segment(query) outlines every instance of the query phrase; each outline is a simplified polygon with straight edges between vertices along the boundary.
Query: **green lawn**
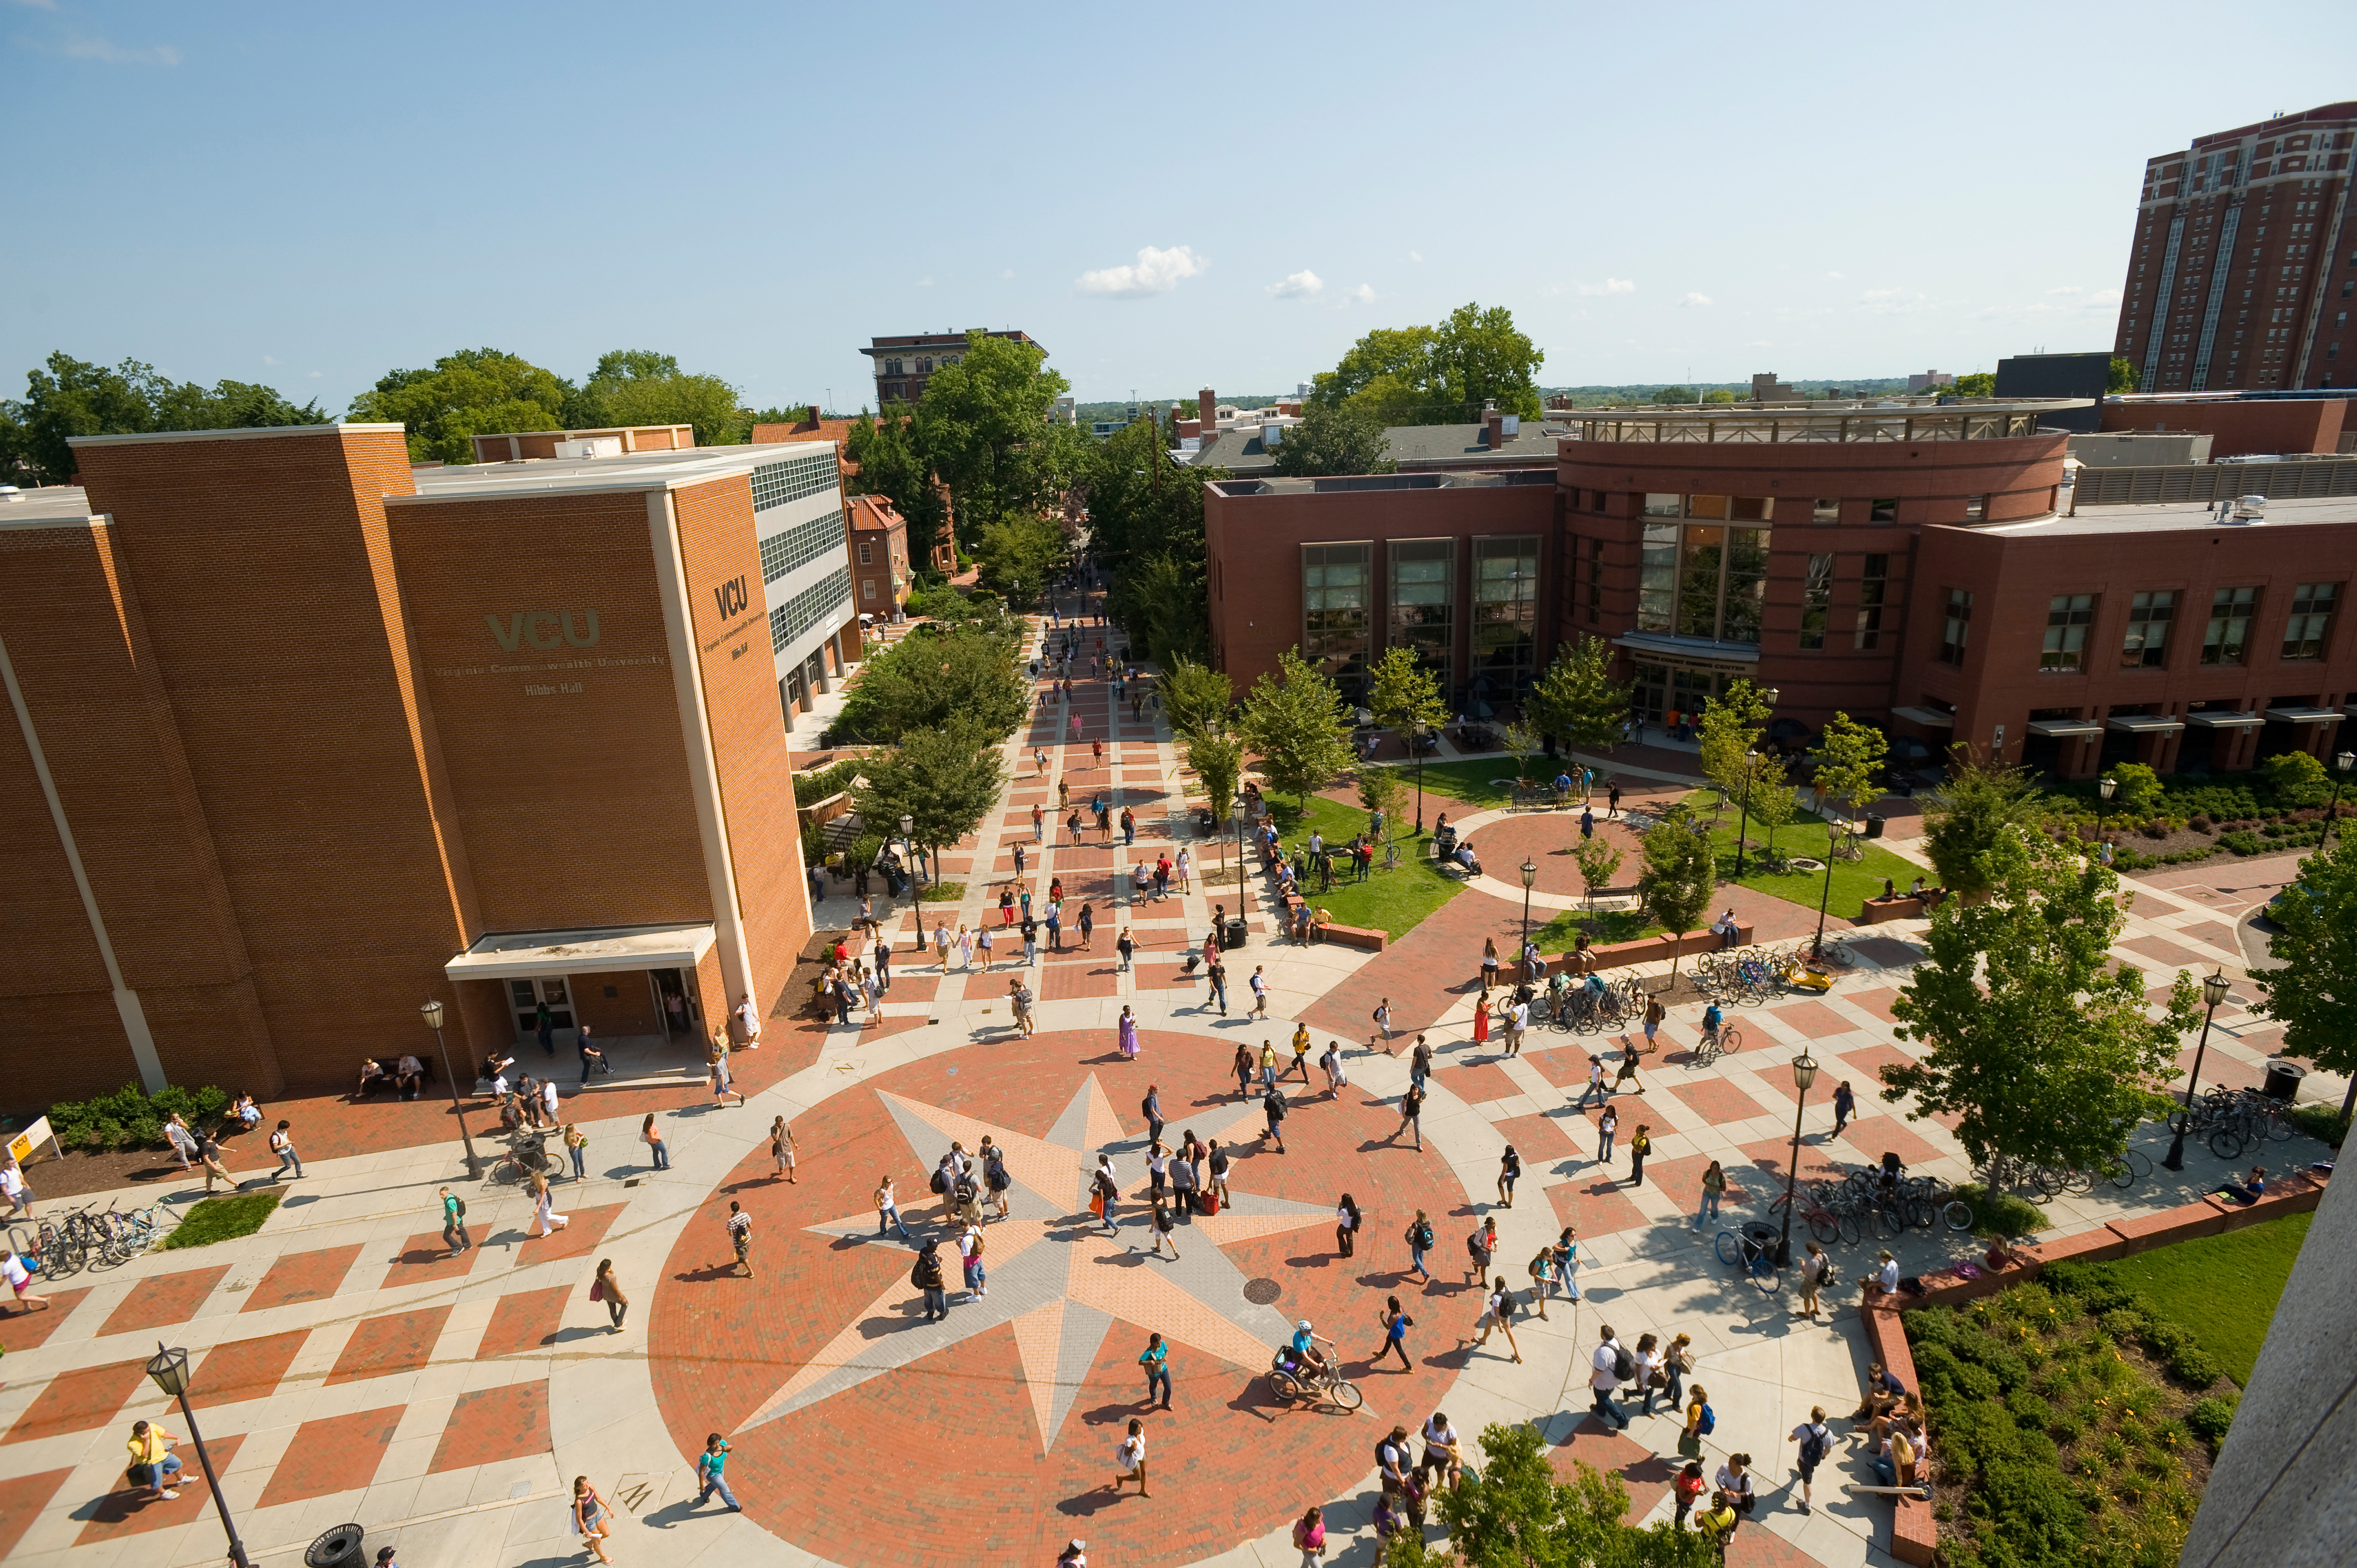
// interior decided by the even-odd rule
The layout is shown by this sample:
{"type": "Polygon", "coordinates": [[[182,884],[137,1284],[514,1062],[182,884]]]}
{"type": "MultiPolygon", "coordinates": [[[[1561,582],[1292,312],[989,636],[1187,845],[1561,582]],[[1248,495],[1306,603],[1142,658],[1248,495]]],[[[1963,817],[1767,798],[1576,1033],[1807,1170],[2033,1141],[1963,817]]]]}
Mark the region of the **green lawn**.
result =
{"type": "MultiPolygon", "coordinates": [[[[1346,880],[1339,865],[1332,888],[1319,894],[1316,871],[1312,870],[1305,887],[1313,907],[1329,909],[1338,924],[1385,931],[1395,941],[1464,889],[1464,883],[1442,875],[1426,856],[1426,839],[1403,830],[1396,838],[1401,865],[1388,871],[1383,868],[1381,846],[1371,879],[1362,883],[1346,880]]],[[[1369,814],[1360,808],[1313,796],[1306,817],[1294,803],[1271,795],[1267,798],[1288,854],[1304,845],[1312,826],[1330,843],[1344,843],[1367,826],[1369,814]]],[[[1216,849],[1198,859],[1209,867],[1219,865],[1216,849]]],[[[1399,825],[1405,830],[1413,822],[1411,804],[1399,825]]],[[[1232,838],[1228,848],[1232,859],[1234,852],[1232,838]]]]}
{"type": "Polygon", "coordinates": [[[1636,910],[1603,910],[1593,916],[1593,924],[1585,910],[1576,909],[1558,912],[1543,928],[1534,928],[1534,936],[1543,953],[1553,954],[1572,950],[1578,933],[1590,931],[1592,942],[1602,946],[1663,934],[1664,929],[1636,910]]]}
{"type": "Polygon", "coordinates": [[[205,1198],[191,1208],[176,1229],[160,1242],[162,1250],[195,1247],[248,1235],[259,1230],[277,1207],[283,1195],[274,1189],[253,1193],[205,1198]]]}
{"type": "MultiPolygon", "coordinates": [[[[1510,805],[1516,762],[1511,755],[1501,755],[1446,763],[1426,763],[1422,769],[1425,795],[1438,795],[1481,809],[1510,805]]],[[[1563,765],[1548,765],[1543,756],[1534,756],[1530,765],[1533,782],[1550,782],[1563,765]]],[[[1409,789],[1408,821],[1413,822],[1413,801],[1417,768],[1412,762],[1395,769],[1409,789]]],[[[1426,814],[1428,822],[1436,813],[1428,802],[1426,814]]]]}
{"type": "Polygon", "coordinates": [[[2172,1244],[2106,1265],[2122,1282],[2145,1294],[2163,1315],[2184,1326],[2237,1382],[2245,1385],[2313,1216],[2301,1212],[2233,1232],[2172,1244]]]}
{"type": "MultiPolygon", "coordinates": [[[[1925,869],[1873,843],[1862,843],[1863,859],[1834,862],[1829,910],[1832,915],[1855,919],[1866,897],[1880,896],[1886,878],[1902,891],[1925,869]]],[[[1826,892],[1823,870],[1773,875],[1754,868],[1741,876],[1742,885],[1814,911],[1826,892]]],[[[1802,811],[1792,822],[1776,831],[1775,848],[1787,858],[1824,859],[1830,835],[1821,817],[1802,811]]],[[[1737,880],[1735,854],[1741,814],[1737,806],[1720,812],[1711,836],[1718,853],[1718,875],[1723,883],[1737,880]]],[[[1709,806],[1718,799],[1716,789],[1702,789],[1686,797],[1686,802],[1707,817],[1709,806]]],[[[1767,844],[1767,836],[1754,822],[1749,834],[1754,856],[1767,844]]]]}

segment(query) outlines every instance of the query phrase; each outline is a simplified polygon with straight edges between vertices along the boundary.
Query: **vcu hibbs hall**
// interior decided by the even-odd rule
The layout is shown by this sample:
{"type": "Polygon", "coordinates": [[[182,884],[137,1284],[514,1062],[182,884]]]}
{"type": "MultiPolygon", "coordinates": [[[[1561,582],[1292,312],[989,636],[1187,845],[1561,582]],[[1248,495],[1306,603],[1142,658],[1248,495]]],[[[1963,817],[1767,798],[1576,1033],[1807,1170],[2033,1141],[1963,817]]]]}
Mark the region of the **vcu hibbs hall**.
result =
{"type": "Polygon", "coordinates": [[[809,934],[780,688],[847,609],[834,452],[826,444],[643,452],[617,456],[412,469],[399,425],[351,425],[80,440],[80,486],[0,496],[0,1029],[14,1107],[142,1082],[213,1083],[262,1095],[347,1083],[361,1057],[432,1049],[418,1007],[439,998],[458,1067],[529,1035],[544,1004],[560,1030],[697,1042],[748,992],[770,1012],[809,934]]]}
{"type": "MultiPolygon", "coordinates": [[[[2357,680],[2346,611],[2357,540],[2357,462],[2343,458],[2083,472],[2077,502],[2064,482],[2069,433],[2043,422],[2085,400],[1935,401],[1550,411],[1556,439],[1551,466],[1325,478],[1233,478],[1207,485],[1205,510],[1212,655],[1242,690],[1292,646],[1358,695],[1370,663],[1392,646],[1413,649],[1460,712],[1511,708],[1566,639],[1592,635],[1609,642],[1643,719],[1693,714],[1737,678],[1778,690],[1778,714],[1819,727],[1838,709],[1923,742],[1936,757],[1959,745],[2073,779],[2130,758],[2165,771],[2239,770],[2278,750],[2330,755],[2357,680]],[[2089,505],[2096,495],[2188,499],[2089,505]],[[2269,493],[2259,506],[2219,504],[2253,489],[2269,493]]],[[[2169,406],[2174,428],[2203,429],[2204,409],[2169,406]]]]}

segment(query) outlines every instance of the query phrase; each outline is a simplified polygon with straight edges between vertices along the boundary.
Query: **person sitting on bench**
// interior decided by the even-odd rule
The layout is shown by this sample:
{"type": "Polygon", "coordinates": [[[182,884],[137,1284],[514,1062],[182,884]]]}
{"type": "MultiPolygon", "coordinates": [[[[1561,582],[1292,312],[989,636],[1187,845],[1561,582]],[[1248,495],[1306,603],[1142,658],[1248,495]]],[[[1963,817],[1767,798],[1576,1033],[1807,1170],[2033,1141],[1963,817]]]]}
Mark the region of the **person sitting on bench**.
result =
{"type": "Polygon", "coordinates": [[[416,1056],[404,1054],[396,1062],[393,1073],[393,1086],[404,1100],[414,1101],[421,1090],[425,1077],[423,1062],[416,1056]]]}

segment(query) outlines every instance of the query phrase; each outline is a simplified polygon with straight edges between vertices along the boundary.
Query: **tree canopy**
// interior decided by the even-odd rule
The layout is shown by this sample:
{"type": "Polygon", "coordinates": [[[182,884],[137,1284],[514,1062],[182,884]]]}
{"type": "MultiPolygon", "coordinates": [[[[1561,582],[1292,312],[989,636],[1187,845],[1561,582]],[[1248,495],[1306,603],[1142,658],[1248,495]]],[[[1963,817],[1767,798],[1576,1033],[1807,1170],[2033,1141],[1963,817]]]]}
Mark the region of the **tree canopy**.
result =
{"type": "Polygon", "coordinates": [[[1438,675],[1421,662],[1413,650],[1394,643],[1377,659],[1370,669],[1367,705],[1377,725],[1406,736],[1416,725],[1437,725],[1446,722],[1450,711],[1442,697],[1438,675]]]}
{"type": "Polygon", "coordinates": [[[1028,712],[1028,694],[1015,665],[1019,640],[1018,623],[1003,617],[959,623],[941,630],[907,637],[871,657],[854,678],[832,733],[857,741],[902,743],[914,733],[943,729],[954,719],[964,718],[983,736],[1001,740],[1012,734],[1028,712]]]}
{"type": "Polygon", "coordinates": [[[574,388],[554,373],[505,351],[486,348],[454,352],[436,360],[429,370],[393,370],[352,401],[349,413],[353,420],[400,423],[405,427],[411,459],[468,465],[476,459],[470,438],[473,435],[565,429],[565,403],[574,388]]]}
{"type": "Polygon", "coordinates": [[[1033,514],[1010,516],[984,527],[975,543],[974,557],[980,568],[980,582],[1019,607],[1037,603],[1052,577],[1062,571],[1071,554],[1062,521],[1058,518],[1033,514]]]}
{"type": "Polygon", "coordinates": [[[1631,1501],[1623,1480],[1577,1459],[1572,1481],[1559,1480],[1540,1432],[1529,1423],[1485,1426],[1478,1438],[1485,1460],[1457,1487],[1435,1490],[1434,1501],[1448,1535],[1444,1545],[1428,1544],[1421,1531],[1405,1529],[1392,1539],[1382,1560],[1384,1568],[1705,1568],[1717,1558],[1706,1536],[1665,1520],[1641,1527],[1626,1522],[1631,1501]]]}
{"type": "Polygon", "coordinates": [[[2108,950],[2126,926],[2115,875],[2097,862],[2041,834],[2007,825],[1978,858],[1990,897],[1972,901],[1950,897],[1935,908],[1924,944],[1929,953],[1890,1004],[1898,1036],[1924,1047],[1916,1061],[1882,1069],[1886,1101],[1917,1098],[1910,1117],[1955,1115],[1954,1133],[1976,1165],[1995,1154],[2045,1165],[2089,1168],[2120,1151],[2138,1123],[2167,1110],[2169,1101],[2154,1088],[2174,1076],[2178,1046],[2200,1018],[2193,982],[2180,970],[2160,1019],[2147,1019],[2147,975],[2113,959],[2108,950]]]}
{"type": "Polygon", "coordinates": [[[856,469],[846,484],[852,493],[887,497],[908,525],[909,562],[918,572],[929,572],[934,550],[949,537],[949,506],[944,489],[938,483],[905,411],[896,408],[878,417],[863,413],[847,427],[845,452],[856,469]]]}
{"type": "Polygon", "coordinates": [[[1224,470],[1174,464],[1152,424],[1141,421],[1116,432],[1088,453],[1080,485],[1087,505],[1091,552],[1106,570],[1108,611],[1150,658],[1167,663],[1178,658],[1202,660],[1210,651],[1202,489],[1205,484],[1227,477],[1224,470]]]}
{"type": "Polygon", "coordinates": [[[1329,784],[1350,766],[1353,757],[1348,738],[1351,725],[1351,710],[1336,683],[1300,658],[1297,648],[1281,654],[1277,671],[1261,673],[1244,702],[1240,728],[1246,746],[1260,758],[1260,765],[1274,788],[1299,798],[1306,809],[1309,797],[1329,784]]]}
{"type": "Polygon", "coordinates": [[[961,356],[935,370],[911,418],[919,449],[951,492],[959,537],[975,541],[985,528],[1015,515],[1035,515],[1079,479],[1087,441],[1073,427],[1049,417],[1057,398],[1070,390],[1065,378],[1045,367],[1046,351],[1034,344],[974,332],[961,356]]]}
{"type": "Polygon", "coordinates": [[[2311,1060],[2319,1067],[2351,1077],[2352,1087],[2343,1102],[2343,1115],[2357,1100],[2357,852],[2344,829],[2332,848],[2313,853],[2302,861],[2298,877],[2268,912],[2276,926],[2271,950],[2283,967],[2251,972],[2251,982],[2265,995],[2266,1014],[2285,1024],[2284,1054],[2311,1060]]]}
{"type": "Polygon", "coordinates": [[[2017,829],[2034,823],[2043,812],[2040,798],[2026,769],[2006,768],[1987,757],[1975,756],[1953,766],[1947,779],[1925,801],[1923,846],[1943,886],[1952,893],[1970,897],[1987,891],[1992,885],[1981,861],[2017,829]]]}
{"type": "Polygon", "coordinates": [[[602,356],[584,383],[565,400],[564,428],[573,429],[679,424],[692,424],[698,446],[737,445],[747,441],[754,416],[742,407],[738,389],[717,376],[683,373],[674,356],[650,350],[613,350],[602,356]]]}
{"type": "Polygon", "coordinates": [[[903,736],[898,747],[877,750],[861,760],[861,781],[853,790],[853,803],[870,831],[892,834],[903,815],[911,818],[910,837],[932,850],[957,843],[996,808],[1004,772],[996,736],[962,714],[939,728],[914,729],[903,736]]]}
{"type": "Polygon", "coordinates": [[[1227,674],[1184,657],[1170,661],[1159,677],[1164,704],[1176,735],[1183,736],[1212,732],[1224,725],[1233,703],[1232,681],[1227,674]]]}
{"type": "Polygon", "coordinates": [[[1853,720],[1846,712],[1837,712],[1822,731],[1812,755],[1815,765],[1814,784],[1819,800],[1839,801],[1847,812],[1856,812],[1880,796],[1882,769],[1888,748],[1887,737],[1878,730],[1853,720]]]}
{"type": "Polygon", "coordinates": [[[52,351],[42,367],[29,372],[23,400],[0,399],[0,482],[65,484],[79,471],[69,440],[80,435],[319,424],[330,418],[315,402],[298,406],[267,385],[223,380],[208,388],[194,382],[175,382],[150,365],[130,359],[111,369],[52,351]]]}
{"type": "Polygon", "coordinates": [[[1304,411],[1301,423],[1286,429],[1274,455],[1275,472],[1286,477],[1385,474],[1396,471],[1397,464],[1387,456],[1388,444],[1383,424],[1375,413],[1354,403],[1337,408],[1311,403],[1304,411]]]}
{"type": "Polygon", "coordinates": [[[1456,309],[1438,326],[1373,329],[1348,349],[1335,370],[1315,376],[1309,404],[1335,410],[1352,408],[1382,425],[1457,424],[1479,420],[1485,403],[1493,401],[1500,412],[1535,419],[1544,412],[1534,378],[1544,356],[1514,324],[1509,309],[1469,303],[1456,309]]]}
{"type": "Polygon", "coordinates": [[[1609,645],[1594,635],[1565,639],[1549,667],[1534,687],[1526,705],[1538,731],[1571,746],[1593,750],[1609,749],[1621,738],[1630,703],[1630,685],[1610,679],[1612,653],[1609,645]]]}
{"type": "Polygon", "coordinates": [[[1749,680],[1738,677],[1720,696],[1712,698],[1703,709],[1699,729],[1699,759],[1703,773],[1730,800],[1739,797],[1752,770],[1746,755],[1758,746],[1771,710],[1749,680]]]}
{"type": "MultiPolygon", "coordinates": [[[[1716,859],[1709,839],[1689,806],[1681,801],[1669,807],[1642,839],[1642,861],[1637,886],[1641,906],[1651,918],[1674,935],[1682,936],[1697,927],[1717,888],[1716,859]]],[[[1677,961],[1674,955],[1671,975],[1674,986],[1677,961]]]]}

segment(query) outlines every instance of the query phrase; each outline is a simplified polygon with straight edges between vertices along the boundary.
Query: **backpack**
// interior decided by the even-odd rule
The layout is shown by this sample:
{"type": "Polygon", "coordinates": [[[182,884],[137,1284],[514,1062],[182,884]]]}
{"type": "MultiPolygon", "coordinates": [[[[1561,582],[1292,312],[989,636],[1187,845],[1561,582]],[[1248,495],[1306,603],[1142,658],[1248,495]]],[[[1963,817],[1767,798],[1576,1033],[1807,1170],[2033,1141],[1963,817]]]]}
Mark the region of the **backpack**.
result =
{"type": "Polygon", "coordinates": [[[1614,1345],[1614,1376],[1622,1383],[1633,1381],[1637,1373],[1637,1367],[1633,1357],[1628,1348],[1616,1341],[1614,1345]]]}
{"type": "Polygon", "coordinates": [[[1477,1229],[1467,1237],[1467,1247],[1469,1255],[1478,1260],[1486,1260],[1489,1254],[1485,1240],[1484,1233],[1480,1229],[1477,1229]]]}
{"type": "Polygon", "coordinates": [[[457,1218],[463,1222],[467,1213],[467,1208],[463,1198],[455,1198],[457,1207],[456,1210],[457,1218]]]}
{"type": "Polygon", "coordinates": [[[936,1195],[945,1195],[947,1191],[947,1183],[944,1172],[937,1167],[932,1174],[930,1184],[930,1190],[936,1195]]]}
{"type": "Polygon", "coordinates": [[[1418,1224],[1415,1229],[1415,1244],[1419,1251],[1428,1251],[1435,1245],[1437,1238],[1428,1220],[1418,1224]]]}
{"type": "Polygon", "coordinates": [[[1697,1435],[1706,1436],[1714,1433],[1716,1422],[1714,1411],[1708,1403],[1704,1403],[1696,1428],[1697,1435]]]}
{"type": "Polygon", "coordinates": [[[1829,1451],[1829,1433],[1823,1426],[1811,1426],[1802,1442],[1799,1455],[1802,1465],[1813,1467],[1822,1462],[1829,1451]]]}

